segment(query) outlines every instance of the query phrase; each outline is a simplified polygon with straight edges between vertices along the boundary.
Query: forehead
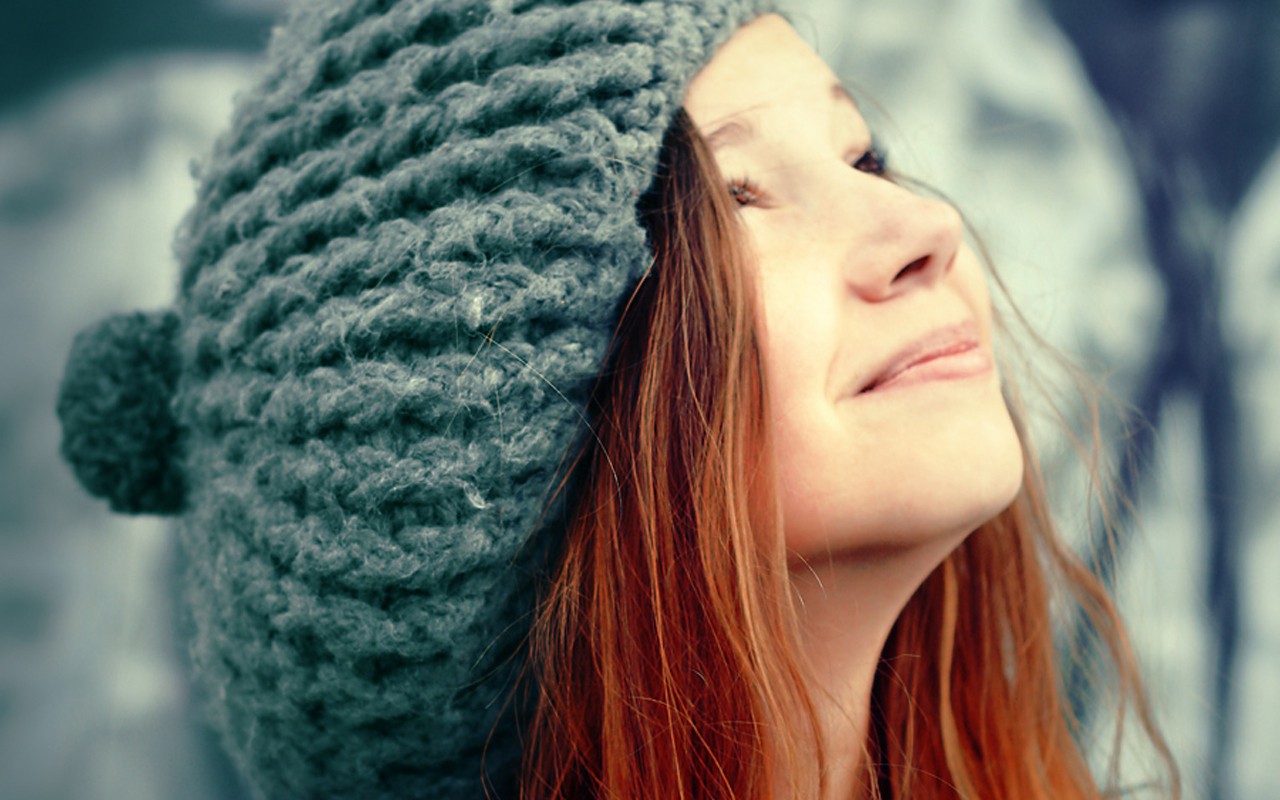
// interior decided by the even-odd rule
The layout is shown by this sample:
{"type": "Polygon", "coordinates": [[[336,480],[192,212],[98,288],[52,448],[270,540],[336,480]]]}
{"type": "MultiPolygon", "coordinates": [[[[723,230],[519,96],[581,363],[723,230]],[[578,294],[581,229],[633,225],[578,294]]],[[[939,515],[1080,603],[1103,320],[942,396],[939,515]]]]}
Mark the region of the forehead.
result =
{"type": "Polygon", "coordinates": [[[780,15],[768,13],[739,28],[694,78],[685,94],[684,107],[700,130],[706,135],[735,114],[745,116],[794,103],[830,103],[833,96],[847,97],[831,69],[780,15]]]}

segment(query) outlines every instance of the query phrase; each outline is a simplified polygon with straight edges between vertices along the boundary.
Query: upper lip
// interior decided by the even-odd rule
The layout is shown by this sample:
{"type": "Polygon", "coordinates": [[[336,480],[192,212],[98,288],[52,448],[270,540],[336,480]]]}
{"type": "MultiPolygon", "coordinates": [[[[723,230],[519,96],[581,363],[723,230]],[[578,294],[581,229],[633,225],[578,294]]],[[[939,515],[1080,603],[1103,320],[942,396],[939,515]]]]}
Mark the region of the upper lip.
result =
{"type": "Polygon", "coordinates": [[[884,360],[875,370],[869,379],[863,381],[855,394],[870,391],[912,367],[939,358],[967,351],[979,345],[980,339],[976,324],[971,320],[938,327],[911,341],[884,360]]]}

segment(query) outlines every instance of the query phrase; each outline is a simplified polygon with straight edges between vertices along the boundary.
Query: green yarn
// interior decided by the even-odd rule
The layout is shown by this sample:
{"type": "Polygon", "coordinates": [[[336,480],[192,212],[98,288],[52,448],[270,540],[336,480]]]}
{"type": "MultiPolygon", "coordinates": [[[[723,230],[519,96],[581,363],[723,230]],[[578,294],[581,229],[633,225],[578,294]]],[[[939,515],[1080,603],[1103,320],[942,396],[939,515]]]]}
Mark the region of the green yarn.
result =
{"type": "MultiPolygon", "coordinates": [[[[535,531],[561,457],[580,433],[585,402],[625,295],[649,262],[635,203],[652,178],[663,134],[692,77],[737,27],[765,9],[766,0],[536,2],[532,0],[334,0],[297,3],[274,33],[261,83],[239,99],[231,126],[199,171],[197,201],[179,230],[180,288],[175,311],[135,319],[131,335],[87,331],[73,349],[59,404],[66,455],[86,489],[131,513],[175,513],[196,682],[232,758],[260,797],[483,798],[481,756],[516,672],[543,554],[563,526],[559,510],[535,531]]],[[[485,756],[486,773],[501,797],[513,788],[520,756],[510,721],[498,728],[485,756]]]]}
{"type": "Polygon", "coordinates": [[[80,332],[73,342],[57,398],[56,410],[64,432],[60,452],[72,467],[77,479],[90,493],[107,499],[112,510],[123,513],[177,513],[183,504],[183,482],[176,465],[179,431],[168,407],[175,386],[179,367],[173,342],[179,319],[173,311],[116,314],[80,332]]]}

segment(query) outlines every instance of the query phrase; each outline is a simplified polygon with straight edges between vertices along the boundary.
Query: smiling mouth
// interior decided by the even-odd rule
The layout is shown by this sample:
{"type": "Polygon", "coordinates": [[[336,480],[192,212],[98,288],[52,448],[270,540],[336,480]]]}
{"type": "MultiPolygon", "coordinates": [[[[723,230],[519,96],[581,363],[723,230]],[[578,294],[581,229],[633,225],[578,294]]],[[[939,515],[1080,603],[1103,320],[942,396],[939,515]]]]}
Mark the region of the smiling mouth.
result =
{"type": "Polygon", "coordinates": [[[946,380],[954,380],[973,377],[989,372],[993,366],[990,356],[982,346],[976,332],[971,325],[966,324],[954,328],[939,330],[910,345],[889,363],[880,374],[857,393],[861,395],[882,392],[894,388],[946,380]]]}

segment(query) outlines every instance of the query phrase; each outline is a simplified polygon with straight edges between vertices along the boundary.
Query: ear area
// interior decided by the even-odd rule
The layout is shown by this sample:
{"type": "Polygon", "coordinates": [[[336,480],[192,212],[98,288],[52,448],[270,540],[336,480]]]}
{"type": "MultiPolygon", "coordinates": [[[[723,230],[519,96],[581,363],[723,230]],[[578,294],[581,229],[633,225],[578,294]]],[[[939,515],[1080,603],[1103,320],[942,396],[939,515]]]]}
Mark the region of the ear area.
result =
{"type": "Polygon", "coordinates": [[[176,464],[179,429],[170,409],[179,371],[175,342],[180,320],[175,310],[116,314],[84,329],[73,340],[58,393],[56,412],[62,426],[60,453],[88,493],[108,500],[111,509],[117,513],[174,515],[184,506],[184,484],[176,464]]]}

